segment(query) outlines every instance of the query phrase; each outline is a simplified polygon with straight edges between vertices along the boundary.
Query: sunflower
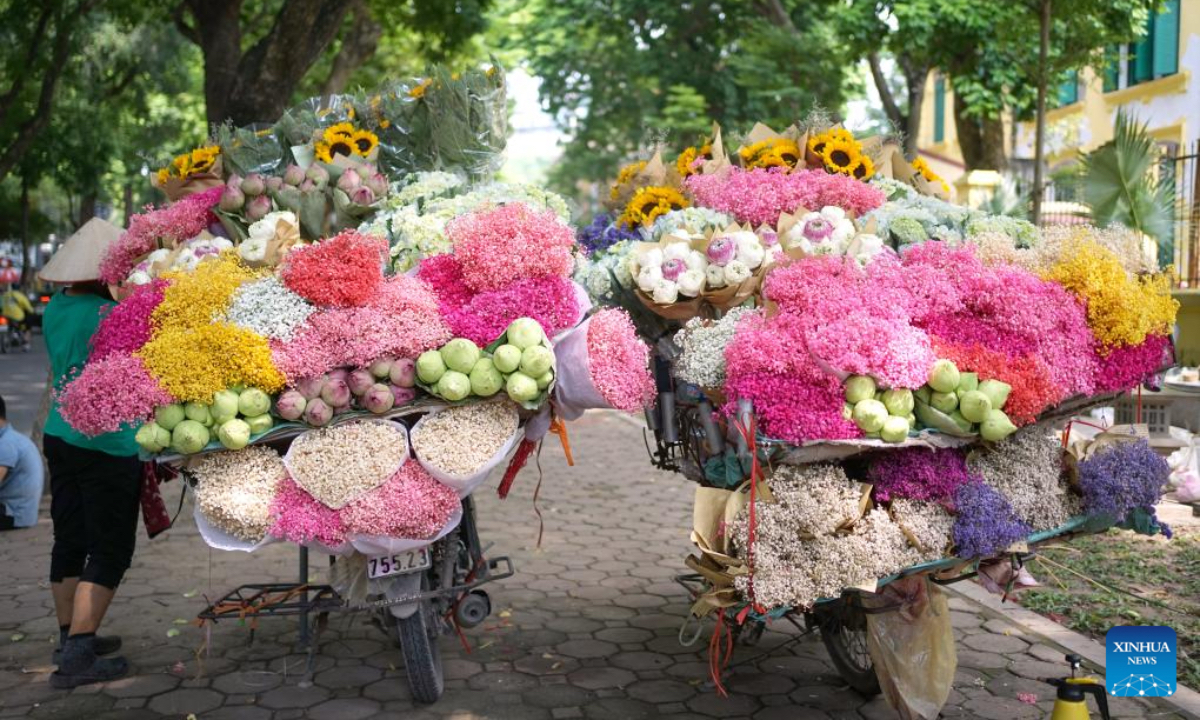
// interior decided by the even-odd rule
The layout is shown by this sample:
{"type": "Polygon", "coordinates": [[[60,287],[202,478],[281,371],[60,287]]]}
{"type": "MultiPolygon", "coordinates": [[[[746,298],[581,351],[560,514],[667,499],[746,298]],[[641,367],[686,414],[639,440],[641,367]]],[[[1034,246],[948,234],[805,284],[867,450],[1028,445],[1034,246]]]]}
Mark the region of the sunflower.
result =
{"type": "Polygon", "coordinates": [[[662,186],[640,187],[627,205],[618,222],[630,228],[634,228],[640,225],[648,227],[660,216],[668,212],[688,207],[690,203],[681,193],[673,188],[662,186]]]}
{"type": "MultiPolygon", "coordinates": [[[[348,137],[339,137],[321,144],[325,145],[325,152],[328,157],[331,158],[341,155],[342,156],[349,157],[355,154],[356,146],[352,140],[348,137]]],[[[326,160],[326,162],[331,162],[331,160],[326,160]]]]}
{"type": "Polygon", "coordinates": [[[620,196],[622,187],[634,179],[647,166],[647,161],[639,161],[629,164],[621,168],[616,179],[610,189],[610,195],[612,200],[617,200],[620,196]]]}
{"type": "Polygon", "coordinates": [[[349,139],[354,135],[355,131],[353,124],[346,122],[340,122],[325,129],[323,133],[324,142],[332,144],[336,139],[349,139]]]}
{"type": "Polygon", "coordinates": [[[190,154],[191,167],[188,174],[197,174],[206,172],[212,169],[220,153],[220,146],[207,146],[194,149],[190,154]]]}
{"type": "Polygon", "coordinates": [[[949,195],[949,187],[942,177],[935,173],[925,160],[920,157],[916,157],[911,163],[912,168],[918,172],[923,178],[931,184],[935,183],[939,183],[945,193],[949,195]]]}
{"type": "Polygon", "coordinates": [[[317,142],[315,145],[314,152],[316,159],[326,163],[332,163],[332,156],[330,152],[330,147],[327,143],[321,142],[317,142]]]}
{"type": "Polygon", "coordinates": [[[711,144],[706,143],[698,148],[694,146],[687,147],[681,152],[676,161],[676,167],[677,171],[681,177],[686,177],[697,173],[698,171],[695,164],[698,159],[711,159],[711,144]]]}
{"type": "Polygon", "coordinates": [[[828,171],[838,173],[849,174],[851,170],[861,159],[861,153],[857,142],[837,137],[826,142],[821,156],[828,171]]]}
{"type": "Polygon", "coordinates": [[[830,139],[836,140],[840,139],[843,140],[854,141],[855,139],[853,134],[844,128],[832,128],[825,132],[830,139]]]}
{"type": "Polygon", "coordinates": [[[159,169],[156,173],[156,177],[157,181],[160,186],[165,184],[170,177],[170,171],[168,167],[164,167],[159,169]]]}
{"type": "Polygon", "coordinates": [[[353,134],[351,141],[357,154],[364,157],[368,156],[377,146],[379,141],[377,136],[373,133],[367,130],[359,130],[353,134]]]}
{"type": "Polygon", "coordinates": [[[829,133],[819,133],[808,138],[807,145],[808,151],[818,156],[822,155],[826,143],[831,139],[829,133]]]}
{"type": "Polygon", "coordinates": [[[181,178],[185,177],[190,172],[191,166],[191,156],[188,152],[175,157],[172,162],[170,167],[173,176],[181,178]]]}
{"type": "Polygon", "coordinates": [[[423,98],[427,90],[432,82],[432,78],[426,78],[417,85],[410,89],[408,93],[411,98],[418,99],[423,98]]]}
{"type": "Polygon", "coordinates": [[[856,179],[863,181],[870,179],[873,175],[875,171],[873,162],[869,156],[860,154],[858,162],[851,169],[849,174],[856,179]]]}

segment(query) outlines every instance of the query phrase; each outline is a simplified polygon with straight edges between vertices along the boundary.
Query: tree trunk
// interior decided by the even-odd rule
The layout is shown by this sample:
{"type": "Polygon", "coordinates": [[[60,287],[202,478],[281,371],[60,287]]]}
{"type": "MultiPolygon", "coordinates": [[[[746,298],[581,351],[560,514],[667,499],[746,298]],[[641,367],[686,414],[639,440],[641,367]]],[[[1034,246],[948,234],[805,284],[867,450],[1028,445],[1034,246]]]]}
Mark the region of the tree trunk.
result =
{"type": "Polygon", "coordinates": [[[908,108],[904,130],[904,149],[909,156],[915,158],[918,152],[918,141],[922,116],[922,106],[926,83],[930,70],[928,66],[911,67],[905,66],[905,80],[907,87],[907,96],[908,108]]]}
{"type": "Polygon", "coordinates": [[[956,133],[967,171],[981,169],[1004,171],[1008,166],[1006,150],[1003,140],[1003,121],[999,118],[986,118],[980,119],[969,117],[966,113],[965,103],[955,93],[953,109],[956,133]]]}
{"type": "Polygon", "coordinates": [[[293,92],[303,77],[336,36],[346,13],[355,0],[286,0],[278,12],[268,33],[243,53],[241,47],[242,35],[240,12],[244,0],[187,0],[195,25],[181,27],[181,31],[200,45],[204,57],[206,113],[210,126],[229,120],[236,125],[275,121],[290,104],[293,92]]]}
{"type": "Polygon", "coordinates": [[[321,88],[321,95],[331,95],[343,92],[353,72],[375,53],[379,40],[382,35],[382,27],[372,18],[364,0],[354,0],[351,10],[352,18],[350,30],[343,39],[338,53],[335,57],[329,74],[321,88]]]}
{"type": "Polygon", "coordinates": [[[33,275],[30,249],[31,241],[29,228],[30,214],[30,206],[28,180],[23,174],[21,178],[20,209],[20,234],[23,262],[20,282],[23,287],[28,287],[33,275]]]}
{"type": "Polygon", "coordinates": [[[81,227],[95,216],[95,211],[98,199],[98,195],[95,190],[90,190],[83,193],[81,197],[77,227],[81,227]]]}
{"type": "Polygon", "coordinates": [[[131,218],[136,212],[134,205],[134,190],[132,182],[126,182],[123,189],[124,217],[124,226],[128,227],[131,218]]]}
{"type": "Polygon", "coordinates": [[[1048,76],[1047,70],[1051,20],[1051,0],[1040,0],[1040,37],[1037,95],[1032,216],[1031,220],[1034,225],[1040,225],[1044,182],[1043,178],[1044,146],[1048,76]]]}

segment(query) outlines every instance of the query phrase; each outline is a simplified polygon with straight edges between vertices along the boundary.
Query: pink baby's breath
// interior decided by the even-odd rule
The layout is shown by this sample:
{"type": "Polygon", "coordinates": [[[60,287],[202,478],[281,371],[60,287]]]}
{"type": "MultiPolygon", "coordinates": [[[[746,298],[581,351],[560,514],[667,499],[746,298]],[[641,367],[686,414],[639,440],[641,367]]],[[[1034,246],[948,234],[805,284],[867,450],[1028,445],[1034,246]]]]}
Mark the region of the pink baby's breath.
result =
{"type": "Polygon", "coordinates": [[[574,232],[551,210],[537,211],[525,204],[517,202],[466,214],[448,224],[446,231],[454,247],[454,254],[460,265],[463,279],[467,286],[478,292],[501,289],[519,280],[546,277],[568,277],[573,269],[572,249],[574,245],[574,232]]]}
{"type": "Polygon", "coordinates": [[[301,544],[315,541],[331,548],[343,545],[346,541],[346,530],[339,512],[328,507],[314,498],[289,477],[281,482],[269,509],[273,522],[269,530],[271,536],[301,544]]]}
{"type": "Polygon", "coordinates": [[[377,236],[360,234],[354,231],[346,231],[334,237],[311,245],[296,247],[287,255],[281,273],[285,286],[316,305],[339,307],[356,307],[366,305],[383,281],[382,265],[387,251],[386,241],[377,236]]]}
{"type": "Polygon", "coordinates": [[[822,170],[807,170],[788,173],[779,168],[746,170],[739,168],[730,168],[722,172],[692,175],[684,182],[697,204],[733,215],[741,222],[775,225],[783,212],[793,213],[800,209],[817,210],[826,206],[837,206],[855,215],[861,215],[882,205],[885,200],[884,193],[875,187],[845,175],[828,173],[822,170]]]}
{"type": "Polygon", "coordinates": [[[150,419],[158,406],[171,403],[173,399],[148,372],[139,357],[124,353],[112,353],[101,359],[87,364],[79,375],[62,389],[56,399],[63,417],[73,428],[89,437],[117,431],[132,424],[150,419]]]}
{"type": "Polygon", "coordinates": [[[593,383],[604,399],[614,408],[628,412],[635,412],[647,406],[654,397],[655,387],[649,371],[649,348],[638,336],[627,312],[621,309],[606,309],[594,314],[588,322],[587,336],[589,372],[593,383]]]}
{"type": "Polygon", "coordinates": [[[1173,352],[1169,336],[1151,335],[1142,344],[1134,346],[1123,346],[1114,348],[1106,357],[1097,356],[1097,370],[1095,380],[1095,390],[1100,393],[1129,390],[1146,381],[1148,377],[1173,363],[1173,352]]]}
{"type": "Polygon", "coordinates": [[[100,265],[100,280],[107,284],[118,284],[124,281],[133,269],[138,259],[162,247],[173,247],[177,243],[191,239],[217,220],[211,211],[219,200],[224,188],[219,186],[202,192],[190,195],[173,204],[156,209],[150,206],[146,207],[143,213],[132,216],[125,232],[108,248],[100,265]]]}
{"type": "Polygon", "coordinates": [[[347,532],[396,538],[423,539],[432,537],[443,528],[460,504],[457,492],[439,483],[416,462],[410,461],[382,485],[352,501],[339,511],[347,532]]]}
{"type": "Polygon", "coordinates": [[[127,297],[105,315],[91,339],[91,349],[89,360],[95,361],[114,353],[130,354],[140,349],[151,337],[153,330],[151,315],[163,298],[163,292],[169,282],[157,278],[150,283],[136,287],[127,297]]]}

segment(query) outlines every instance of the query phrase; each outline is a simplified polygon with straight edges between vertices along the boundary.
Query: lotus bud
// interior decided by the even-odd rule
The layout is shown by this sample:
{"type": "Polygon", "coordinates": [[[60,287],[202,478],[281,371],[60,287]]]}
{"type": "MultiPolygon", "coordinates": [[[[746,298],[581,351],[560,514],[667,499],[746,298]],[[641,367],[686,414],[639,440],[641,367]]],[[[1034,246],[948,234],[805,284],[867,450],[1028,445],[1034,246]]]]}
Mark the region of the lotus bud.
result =
{"type": "Polygon", "coordinates": [[[360,175],[365,179],[378,173],[377,167],[371,163],[365,163],[360,166],[360,175]]]}
{"type": "Polygon", "coordinates": [[[930,371],[928,383],[933,390],[942,393],[953,393],[957,388],[960,382],[960,373],[957,367],[951,360],[941,359],[936,361],[930,371]]]}
{"type": "Polygon", "coordinates": [[[331,407],[348,406],[351,394],[347,382],[341,379],[332,378],[325,383],[321,391],[321,399],[331,407]]]}
{"type": "Polygon", "coordinates": [[[305,179],[305,171],[296,164],[290,164],[286,169],[283,175],[282,179],[285,184],[293,186],[299,186],[305,179]]]}
{"type": "Polygon", "coordinates": [[[905,417],[913,411],[914,407],[914,400],[911,390],[907,389],[890,389],[884,392],[881,399],[891,415],[896,416],[905,417]]]}
{"type": "Polygon", "coordinates": [[[387,177],[380,173],[376,172],[367,176],[363,184],[372,191],[376,197],[383,197],[387,195],[389,190],[387,177]]]}
{"type": "Polygon", "coordinates": [[[254,196],[261,195],[265,190],[265,182],[262,176],[257,173],[252,173],[241,181],[240,188],[247,196],[254,196]]]}
{"type": "Polygon", "coordinates": [[[991,410],[980,426],[980,433],[983,438],[988,441],[995,442],[1001,441],[1017,430],[1016,426],[1012,424],[1007,415],[1002,410],[991,410]]]}
{"type": "Polygon", "coordinates": [[[416,373],[416,367],[415,363],[412,359],[404,358],[395,361],[391,366],[389,373],[389,379],[392,384],[404,388],[410,388],[415,385],[416,373]]]}
{"type": "Polygon", "coordinates": [[[352,394],[357,397],[363,396],[371,387],[375,382],[374,376],[369,370],[361,369],[356,369],[348,375],[346,382],[352,394]]]}
{"type": "Polygon", "coordinates": [[[395,398],[392,392],[386,384],[372,384],[362,396],[362,406],[374,414],[381,414],[388,411],[394,406],[395,398]]]}
{"type": "Polygon", "coordinates": [[[299,193],[307,193],[315,191],[319,188],[313,181],[306,179],[298,186],[299,193]]]}
{"type": "Polygon", "coordinates": [[[266,216],[272,210],[272,203],[268,197],[260,194],[250,199],[246,205],[245,212],[246,218],[252,222],[259,220],[266,216]]]}
{"type": "Polygon", "coordinates": [[[315,163],[305,171],[305,177],[316,185],[323,186],[327,184],[329,180],[329,173],[324,167],[319,164],[315,163]]]}
{"type": "Polygon", "coordinates": [[[319,396],[326,379],[323,375],[313,378],[306,378],[301,380],[296,383],[296,389],[305,400],[311,400],[319,396]]]}
{"type": "Polygon", "coordinates": [[[235,212],[241,209],[245,203],[245,195],[238,187],[227,186],[222,193],[219,202],[219,210],[226,212],[235,212]]]}
{"type": "Polygon", "coordinates": [[[298,420],[303,414],[307,404],[307,399],[299,390],[292,389],[282,393],[276,403],[276,411],[283,420],[293,421],[298,420]]]}
{"type": "Polygon", "coordinates": [[[234,172],[226,181],[226,187],[236,188],[240,189],[240,187],[242,180],[241,176],[235,173],[234,172]]]}
{"type": "Polygon", "coordinates": [[[847,379],[844,386],[845,400],[850,404],[855,405],[864,400],[874,398],[876,390],[876,384],[873,378],[863,375],[854,375],[847,379]]]}
{"type": "Polygon", "coordinates": [[[937,410],[943,413],[950,413],[954,411],[958,408],[958,400],[957,395],[953,392],[941,393],[943,392],[933,392],[929,404],[937,410]]]}
{"type": "Polygon", "coordinates": [[[1003,407],[1007,400],[1012,389],[1010,385],[998,380],[990,379],[979,382],[978,391],[988,396],[992,409],[999,410],[1003,407]]]}
{"type": "Polygon", "coordinates": [[[870,433],[879,432],[889,416],[887,409],[882,402],[872,399],[867,399],[856,404],[853,413],[853,421],[863,432],[870,433]]]}
{"type": "Polygon", "coordinates": [[[410,387],[402,387],[392,384],[389,387],[394,397],[394,406],[403,405],[413,401],[416,397],[416,390],[410,387]]]}
{"type": "Polygon", "coordinates": [[[381,379],[385,379],[389,376],[394,359],[390,358],[380,358],[370,364],[368,369],[373,377],[381,379]]]}
{"type": "Polygon", "coordinates": [[[907,438],[910,428],[909,420],[905,417],[891,416],[884,423],[880,431],[880,436],[884,441],[896,443],[902,442],[907,438]]]}
{"type": "Polygon", "coordinates": [[[367,186],[359,186],[350,193],[350,198],[353,203],[360,206],[368,206],[372,204],[376,201],[376,195],[367,186]]]}
{"type": "Polygon", "coordinates": [[[267,178],[265,182],[267,190],[273,192],[277,192],[281,190],[284,184],[282,178],[275,176],[267,178]]]}
{"type": "Polygon", "coordinates": [[[337,188],[349,194],[354,190],[361,186],[362,182],[358,172],[351,168],[346,168],[337,181],[337,188]]]}
{"type": "Polygon", "coordinates": [[[333,412],[329,405],[319,398],[315,398],[308,401],[303,415],[305,423],[318,427],[326,425],[332,418],[333,412]]]}
{"type": "Polygon", "coordinates": [[[962,394],[959,404],[959,409],[962,415],[969,421],[973,423],[980,423],[984,421],[992,409],[991,399],[981,391],[973,390],[962,394]]]}

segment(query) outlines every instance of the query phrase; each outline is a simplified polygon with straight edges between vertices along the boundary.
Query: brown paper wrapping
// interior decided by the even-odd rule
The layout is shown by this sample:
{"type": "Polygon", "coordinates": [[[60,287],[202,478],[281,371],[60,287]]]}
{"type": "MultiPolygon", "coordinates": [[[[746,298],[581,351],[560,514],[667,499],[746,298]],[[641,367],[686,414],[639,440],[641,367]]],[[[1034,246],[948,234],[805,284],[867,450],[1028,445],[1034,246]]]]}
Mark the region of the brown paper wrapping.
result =
{"type": "Polygon", "coordinates": [[[700,165],[700,174],[713,174],[719,172],[732,165],[724,146],[721,129],[718,123],[714,122],[713,125],[710,158],[700,165]]]}
{"type": "Polygon", "coordinates": [[[192,174],[184,178],[178,178],[172,177],[160,184],[156,176],[152,176],[152,185],[162,191],[167,197],[169,202],[173,203],[191,195],[222,185],[223,166],[222,159],[219,155],[210,169],[203,173],[192,174]]]}
{"type": "Polygon", "coordinates": [[[244,261],[247,266],[255,268],[272,267],[279,265],[288,251],[302,242],[298,226],[279,219],[276,224],[275,234],[267,243],[263,260],[259,261],[244,261]]]}
{"type": "Polygon", "coordinates": [[[795,168],[802,169],[808,166],[807,153],[807,133],[802,133],[794,124],[781,132],[776,132],[768,126],[760,122],[754,125],[734,154],[738,164],[743,165],[741,150],[754,144],[779,138],[795,141],[799,151],[799,158],[795,168]]]}
{"type": "Polygon", "coordinates": [[[673,163],[670,169],[663,163],[661,149],[658,149],[646,163],[645,167],[617,189],[617,194],[614,199],[611,195],[605,204],[611,211],[622,212],[639,188],[661,186],[678,187],[678,175],[674,171],[673,163]]]}

